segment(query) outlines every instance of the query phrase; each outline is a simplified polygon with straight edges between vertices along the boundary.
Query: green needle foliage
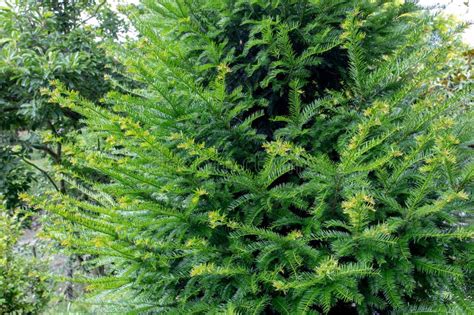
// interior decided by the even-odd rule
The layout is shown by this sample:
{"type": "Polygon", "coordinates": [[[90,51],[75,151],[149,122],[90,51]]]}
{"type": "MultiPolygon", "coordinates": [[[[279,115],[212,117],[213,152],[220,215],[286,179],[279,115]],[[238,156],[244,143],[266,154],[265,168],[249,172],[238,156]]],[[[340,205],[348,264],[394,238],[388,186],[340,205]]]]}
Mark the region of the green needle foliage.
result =
{"type": "Polygon", "coordinates": [[[77,280],[89,283],[89,289],[107,292],[110,301],[129,302],[137,313],[208,314],[292,314],[397,312],[401,313],[455,310],[462,313],[472,308],[469,286],[472,281],[472,229],[463,222],[472,207],[472,111],[472,85],[453,90],[438,81],[453,71],[446,64],[461,54],[457,26],[441,18],[430,16],[409,1],[372,1],[165,0],[145,2],[136,15],[136,26],[142,35],[136,48],[122,52],[130,75],[144,87],[125,94],[111,93],[107,101],[114,105],[111,111],[81,98],[77,92],[66,90],[59,82],[50,99],[86,117],[89,137],[64,149],[70,167],[61,168],[58,176],[88,199],[76,200],[58,192],[30,201],[57,215],[49,234],[77,253],[93,255],[112,271],[109,277],[77,280]],[[98,182],[76,170],[87,169],[107,176],[109,180],[98,182]]]}

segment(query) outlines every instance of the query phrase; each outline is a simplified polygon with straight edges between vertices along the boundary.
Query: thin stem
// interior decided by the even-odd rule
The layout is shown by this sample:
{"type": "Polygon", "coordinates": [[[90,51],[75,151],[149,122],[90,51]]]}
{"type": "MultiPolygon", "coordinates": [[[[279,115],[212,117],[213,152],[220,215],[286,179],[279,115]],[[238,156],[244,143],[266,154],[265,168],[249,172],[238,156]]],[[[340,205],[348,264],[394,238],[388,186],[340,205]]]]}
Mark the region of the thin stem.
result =
{"type": "Polygon", "coordinates": [[[58,192],[60,192],[60,190],[54,181],[51,177],[47,172],[36,165],[31,161],[26,158],[22,158],[23,161],[29,165],[30,165],[42,173],[51,183],[58,192]]]}

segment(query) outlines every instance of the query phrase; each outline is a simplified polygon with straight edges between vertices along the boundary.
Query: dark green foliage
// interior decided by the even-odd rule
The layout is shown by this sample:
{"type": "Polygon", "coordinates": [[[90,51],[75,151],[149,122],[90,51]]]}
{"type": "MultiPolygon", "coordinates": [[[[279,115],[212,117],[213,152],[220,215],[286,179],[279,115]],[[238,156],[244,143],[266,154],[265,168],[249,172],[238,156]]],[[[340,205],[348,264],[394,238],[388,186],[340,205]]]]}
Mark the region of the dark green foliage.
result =
{"type": "Polygon", "coordinates": [[[460,54],[455,27],[443,19],[429,16],[412,3],[400,1],[216,1],[162,1],[147,1],[135,24],[143,36],[137,48],[125,52],[128,72],[147,87],[127,94],[111,93],[108,98],[114,109],[109,112],[61,86],[49,93],[53,101],[84,116],[92,134],[101,145],[91,148],[91,137],[65,148],[71,167],[62,169],[59,176],[89,199],[76,200],[59,193],[32,200],[38,206],[58,215],[56,225],[49,233],[76,253],[99,255],[98,264],[112,265],[112,277],[89,279],[90,288],[108,291],[109,299],[135,305],[135,313],[288,314],[400,312],[416,310],[469,310],[473,303],[467,284],[472,282],[472,228],[462,223],[472,208],[472,111],[466,110],[472,103],[472,87],[468,85],[453,91],[436,81],[450,71],[447,60],[460,54]],[[111,182],[98,183],[73,171],[75,167],[87,168],[107,176],[111,182]]]}
{"type": "MultiPolygon", "coordinates": [[[[30,186],[33,177],[33,173],[27,166],[23,164],[21,158],[23,152],[15,152],[7,146],[0,146],[0,174],[3,174],[0,178],[0,190],[3,194],[7,209],[12,209],[20,203],[19,196],[21,192],[27,191],[30,186]]],[[[12,149],[20,149],[18,146],[12,149]]]]}

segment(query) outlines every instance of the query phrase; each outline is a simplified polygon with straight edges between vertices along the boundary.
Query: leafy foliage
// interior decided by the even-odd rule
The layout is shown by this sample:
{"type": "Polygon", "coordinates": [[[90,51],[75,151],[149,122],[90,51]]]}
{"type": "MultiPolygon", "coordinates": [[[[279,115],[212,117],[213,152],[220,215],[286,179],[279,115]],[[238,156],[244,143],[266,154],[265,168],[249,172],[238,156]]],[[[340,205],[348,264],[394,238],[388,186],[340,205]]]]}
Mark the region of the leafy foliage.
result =
{"type": "Polygon", "coordinates": [[[43,309],[51,297],[49,293],[50,285],[46,279],[44,272],[45,266],[34,258],[21,253],[15,248],[22,233],[21,221],[16,213],[12,215],[7,212],[4,201],[0,205],[0,312],[4,314],[37,313],[43,309]]]}
{"type": "MultiPolygon", "coordinates": [[[[84,97],[97,101],[112,87],[111,82],[103,79],[105,74],[113,75],[115,61],[108,56],[99,41],[114,40],[125,24],[103,2],[87,1],[39,1],[19,0],[12,3],[8,2],[0,8],[0,49],[0,123],[1,137],[0,166],[6,176],[0,185],[0,190],[9,200],[7,207],[12,208],[18,205],[18,193],[26,190],[37,177],[24,163],[32,164],[31,159],[45,155],[54,163],[59,163],[61,159],[61,147],[59,142],[51,146],[43,145],[39,133],[48,132],[54,135],[65,135],[69,130],[78,128],[79,115],[48,102],[48,97],[41,93],[42,89],[50,87],[50,81],[56,79],[61,80],[68,88],[78,90],[84,97]],[[96,18],[98,22],[96,27],[87,26],[87,21],[92,18],[96,18]]],[[[45,169],[40,176],[48,175],[45,169]]]]}
{"type": "Polygon", "coordinates": [[[107,99],[114,109],[106,110],[60,84],[50,92],[51,100],[85,117],[88,129],[101,146],[90,147],[90,138],[66,147],[69,166],[61,169],[59,177],[88,198],[80,201],[57,192],[43,197],[29,197],[30,202],[57,215],[57,223],[49,233],[74,252],[99,256],[98,263],[111,264],[114,273],[108,277],[78,280],[89,283],[90,289],[107,292],[111,301],[128,301],[138,313],[256,313],[306,314],[357,311],[362,314],[392,310],[403,313],[415,310],[468,309],[473,305],[468,285],[472,279],[472,227],[463,225],[463,217],[472,207],[472,112],[466,109],[472,102],[472,86],[452,90],[435,82],[450,70],[445,61],[461,49],[455,26],[440,18],[428,15],[411,2],[395,1],[176,1],[146,1],[142,12],[136,12],[136,26],[143,36],[137,49],[125,51],[128,73],[145,86],[126,94],[110,93],[107,99]],[[106,175],[110,181],[97,182],[77,171],[77,167],[106,175]]]}
{"type": "Polygon", "coordinates": [[[33,178],[33,173],[27,166],[22,163],[22,151],[14,152],[20,147],[10,147],[5,145],[0,147],[0,172],[2,176],[0,179],[0,191],[3,193],[6,200],[6,209],[12,209],[20,203],[19,196],[20,193],[28,190],[33,178]]]}
{"type": "MultiPolygon", "coordinates": [[[[71,139],[74,135],[72,131],[79,128],[79,115],[48,102],[48,96],[41,91],[50,87],[50,80],[59,79],[69,88],[79,91],[83,97],[97,101],[113,86],[111,80],[106,80],[107,75],[114,79],[118,78],[116,68],[118,64],[113,58],[107,55],[104,46],[108,41],[116,40],[126,25],[109,7],[106,1],[86,1],[82,0],[48,1],[15,0],[1,2],[0,11],[0,194],[5,200],[5,206],[10,214],[14,213],[16,208],[23,206],[19,197],[25,191],[39,194],[51,188],[66,192],[65,183],[52,178],[52,166],[61,164],[63,157],[61,140],[45,144],[40,136],[71,139]],[[90,23],[93,18],[95,23],[90,23]]],[[[0,284],[0,294],[6,294],[1,302],[0,313],[39,313],[46,302],[47,291],[43,280],[39,281],[28,259],[10,257],[29,247],[22,241],[15,246],[15,253],[10,253],[13,249],[7,247],[9,258],[7,269],[2,270],[5,283],[0,284]]],[[[21,213],[23,228],[32,224],[37,230],[39,220],[21,213]]],[[[11,220],[19,218],[15,216],[7,219],[16,233],[20,235],[19,227],[11,220]]],[[[74,288],[70,284],[65,291],[68,298],[73,297],[74,288]]],[[[69,258],[67,273],[72,273],[73,258],[69,258]]],[[[38,257],[43,256],[42,249],[38,248],[38,257]]],[[[53,255],[48,251],[44,251],[48,255],[53,255]]],[[[5,237],[11,238],[7,233],[5,237]]]]}

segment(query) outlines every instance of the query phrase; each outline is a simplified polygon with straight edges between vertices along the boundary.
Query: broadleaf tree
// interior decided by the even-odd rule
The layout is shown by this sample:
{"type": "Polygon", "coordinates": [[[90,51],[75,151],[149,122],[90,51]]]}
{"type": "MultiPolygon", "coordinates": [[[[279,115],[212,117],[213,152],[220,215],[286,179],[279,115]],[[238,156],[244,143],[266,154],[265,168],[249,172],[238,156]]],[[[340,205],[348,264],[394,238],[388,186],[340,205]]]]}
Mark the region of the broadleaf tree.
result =
{"type": "Polygon", "coordinates": [[[0,179],[0,193],[5,196],[8,208],[14,208],[20,204],[18,194],[29,189],[42,186],[45,182],[64,191],[63,183],[54,183],[47,163],[60,164],[62,159],[61,143],[45,145],[39,136],[43,133],[67,137],[69,132],[79,128],[79,115],[48,102],[48,96],[42,94],[42,89],[49,89],[51,80],[61,80],[68,88],[78,90],[83,97],[97,102],[112,86],[111,81],[103,78],[108,75],[115,76],[115,69],[118,65],[114,59],[107,55],[103,44],[109,41],[118,39],[120,33],[126,31],[126,25],[118,15],[110,9],[106,2],[77,0],[69,1],[42,1],[17,0],[5,2],[0,9],[0,50],[0,155],[1,159],[0,168],[5,176],[0,179]],[[90,24],[93,18],[97,23],[90,24]],[[47,158],[42,164],[42,157],[47,158]],[[33,183],[41,180],[40,184],[33,183]]]}
{"type": "MultiPolygon", "coordinates": [[[[18,196],[27,191],[39,194],[51,188],[67,193],[66,183],[53,177],[52,166],[63,164],[62,137],[72,141],[76,130],[80,128],[79,115],[48,101],[49,97],[42,92],[50,88],[52,80],[61,80],[68,88],[78,90],[81,96],[96,102],[113,86],[112,81],[105,78],[119,79],[116,69],[119,65],[116,60],[107,54],[104,45],[110,41],[116,41],[126,29],[126,24],[110,7],[107,1],[81,0],[57,1],[7,0],[0,3],[0,198],[5,209],[5,219],[13,227],[0,230],[0,239],[10,242],[13,230],[20,235],[24,233],[17,225],[21,222],[22,229],[31,229],[23,241],[8,243],[0,253],[8,257],[0,267],[2,275],[0,309],[2,313],[38,313],[45,307],[53,288],[46,280],[47,270],[36,261],[53,257],[60,262],[55,265],[65,267],[65,272],[71,277],[81,257],[72,255],[68,257],[53,256],[49,251],[38,245],[38,232],[41,228],[39,216],[16,209],[25,206],[18,196]],[[22,257],[32,249],[37,255],[37,259],[28,262],[30,256],[22,257]],[[58,141],[46,144],[41,138],[55,137],[58,141]],[[36,269],[44,273],[36,278],[36,269]]],[[[69,284],[64,287],[64,292],[57,290],[55,296],[60,299],[65,296],[70,299],[76,295],[74,287],[69,284]]]]}

